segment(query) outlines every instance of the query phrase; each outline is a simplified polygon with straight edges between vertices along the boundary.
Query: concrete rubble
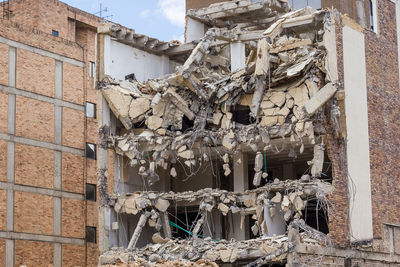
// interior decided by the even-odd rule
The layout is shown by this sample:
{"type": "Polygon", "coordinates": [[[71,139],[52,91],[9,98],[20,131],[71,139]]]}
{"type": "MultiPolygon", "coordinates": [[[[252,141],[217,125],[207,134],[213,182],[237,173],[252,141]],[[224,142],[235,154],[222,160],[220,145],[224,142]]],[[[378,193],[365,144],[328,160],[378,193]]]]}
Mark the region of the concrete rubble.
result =
{"type": "MultiPolygon", "coordinates": [[[[149,191],[110,196],[110,204],[116,212],[141,216],[139,227],[143,227],[146,222],[158,232],[153,238],[154,243],[141,248],[135,248],[136,236],[142,229],[136,228],[128,249],[115,249],[100,256],[102,264],[114,264],[118,262],[135,262],[164,263],[182,260],[193,262],[199,261],[206,266],[215,266],[215,262],[234,262],[240,259],[259,258],[279,250],[284,251],[271,258],[271,262],[281,262],[287,255],[289,243],[287,236],[264,237],[268,230],[263,211],[268,208],[268,214],[272,217],[282,211],[287,222],[301,219],[309,197],[323,201],[333,189],[331,184],[320,180],[324,159],[324,127],[318,116],[322,106],[333,98],[340,89],[329,61],[331,51],[326,42],[332,38],[332,12],[327,10],[317,11],[309,7],[294,11],[290,11],[286,0],[269,0],[258,3],[247,1],[230,1],[212,5],[208,8],[189,12],[188,16],[212,26],[198,43],[184,63],[176,72],[161,78],[145,81],[116,81],[107,76],[101,83],[101,90],[111,109],[125,129],[118,135],[107,135],[107,147],[115,149],[116,153],[129,159],[130,166],[138,168],[138,173],[150,186],[160,179],[158,169],[166,170],[174,180],[178,175],[176,167],[182,165],[190,169],[206,164],[213,160],[222,160],[224,175],[229,177],[234,167],[233,158],[237,153],[251,151],[255,154],[255,175],[251,178],[256,189],[238,192],[207,188],[194,192],[157,192],[149,191]],[[260,238],[245,241],[200,239],[194,230],[194,238],[185,240],[171,240],[167,233],[169,226],[165,214],[172,203],[189,203],[197,205],[202,216],[198,223],[200,227],[204,220],[203,214],[217,210],[225,216],[229,214],[251,215],[256,221],[251,230],[260,238]],[[295,158],[297,153],[303,154],[305,145],[314,146],[314,158],[307,163],[311,166],[311,173],[298,180],[275,181],[261,187],[262,179],[267,179],[268,175],[264,168],[264,154],[275,150],[279,141],[292,148],[288,156],[295,158]],[[227,43],[239,39],[244,41],[249,52],[243,67],[231,73],[227,43]],[[235,22],[235,18],[246,11],[257,17],[262,15],[259,23],[235,22]],[[238,120],[236,115],[238,115],[246,119],[238,120]]],[[[306,237],[307,233],[302,233],[301,237],[308,242],[318,242],[306,237]]]]}
{"type": "MultiPolygon", "coordinates": [[[[228,240],[213,241],[211,238],[192,240],[164,240],[162,243],[150,244],[138,250],[133,254],[128,250],[121,248],[115,248],[100,256],[100,263],[104,266],[113,264],[133,262],[140,264],[149,263],[155,266],[162,263],[162,266],[176,266],[176,263],[180,262],[181,266],[219,266],[214,262],[229,263],[233,263],[239,260],[248,259],[255,259],[276,253],[276,256],[271,258],[271,262],[279,263],[284,261],[290,245],[287,235],[270,237],[263,237],[244,241],[228,240]]],[[[312,238],[306,233],[302,233],[298,235],[304,244],[309,244],[318,245],[319,241],[312,238]]]]}

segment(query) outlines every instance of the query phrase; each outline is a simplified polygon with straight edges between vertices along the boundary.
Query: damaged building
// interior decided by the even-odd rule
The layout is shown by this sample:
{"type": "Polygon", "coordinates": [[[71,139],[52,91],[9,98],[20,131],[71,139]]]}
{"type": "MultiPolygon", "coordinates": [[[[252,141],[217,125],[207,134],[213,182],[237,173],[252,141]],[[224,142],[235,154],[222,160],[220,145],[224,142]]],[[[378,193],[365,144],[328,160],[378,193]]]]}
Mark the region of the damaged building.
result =
{"type": "Polygon", "coordinates": [[[390,0],[368,1],[354,1],[357,12],[342,15],[340,5],[328,8],[326,2],[317,7],[291,8],[291,1],[283,0],[250,1],[242,0],[220,2],[187,11],[186,43],[164,42],[109,23],[98,26],[97,45],[97,88],[99,92],[98,110],[100,127],[97,151],[99,201],[99,241],[101,265],[126,264],[130,266],[149,265],[182,266],[243,266],[400,266],[399,192],[398,179],[399,142],[397,124],[399,99],[398,30],[394,18],[400,18],[399,4],[390,0]]]}

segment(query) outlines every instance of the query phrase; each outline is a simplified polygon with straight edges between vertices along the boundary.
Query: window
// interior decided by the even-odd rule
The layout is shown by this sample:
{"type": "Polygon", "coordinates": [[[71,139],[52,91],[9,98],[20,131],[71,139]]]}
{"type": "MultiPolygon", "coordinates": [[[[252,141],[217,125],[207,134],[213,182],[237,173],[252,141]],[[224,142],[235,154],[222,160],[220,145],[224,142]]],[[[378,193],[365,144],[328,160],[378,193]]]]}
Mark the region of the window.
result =
{"type": "Polygon", "coordinates": [[[308,6],[312,7],[316,9],[320,9],[322,8],[321,4],[321,0],[289,0],[289,2],[292,8],[295,9],[300,9],[305,7],[308,6]]]}
{"type": "Polygon", "coordinates": [[[86,117],[91,118],[96,118],[96,104],[88,102],[86,102],[85,109],[85,113],[86,117]]]}
{"type": "Polygon", "coordinates": [[[96,243],[96,227],[94,227],[86,226],[86,242],[91,243],[96,243]]]}
{"type": "Polygon", "coordinates": [[[378,26],[377,13],[376,6],[377,8],[376,1],[377,0],[369,0],[370,18],[370,30],[376,33],[378,33],[378,26]]]}
{"type": "Polygon", "coordinates": [[[96,159],[96,145],[91,143],[86,143],[86,157],[92,159],[96,159]]]}
{"type": "Polygon", "coordinates": [[[96,201],[96,185],[94,184],[86,184],[86,200],[92,201],[96,201]]]}
{"type": "Polygon", "coordinates": [[[95,63],[91,61],[89,63],[89,77],[92,78],[94,77],[95,73],[95,63]]]}
{"type": "Polygon", "coordinates": [[[55,30],[52,30],[52,35],[56,37],[59,37],[59,32],[55,30]]]}

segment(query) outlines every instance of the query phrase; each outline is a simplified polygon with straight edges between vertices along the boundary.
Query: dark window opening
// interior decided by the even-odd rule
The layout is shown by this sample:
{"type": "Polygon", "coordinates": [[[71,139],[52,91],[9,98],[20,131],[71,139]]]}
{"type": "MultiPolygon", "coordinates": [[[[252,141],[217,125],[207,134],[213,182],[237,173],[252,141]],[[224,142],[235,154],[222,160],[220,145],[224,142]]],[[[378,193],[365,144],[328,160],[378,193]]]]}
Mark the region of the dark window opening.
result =
{"type": "Polygon", "coordinates": [[[92,159],[96,159],[96,146],[95,144],[87,143],[86,144],[86,157],[92,159]]]}
{"type": "Polygon", "coordinates": [[[86,242],[91,243],[96,243],[96,227],[86,226],[86,237],[85,235],[86,242]]]}
{"type": "MultiPolygon", "coordinates": [[[[192,233],[198,219],[200,219],[200,216],[198,211],[198,207],[179,207],[176,216],[171,220],[174,225],[171,225],[172,234],[173,238],[178,238],[185,239],[193,237],[192,236],[191,232],[192,233]]],[[[200,229],[198,235],[203,235],[203,229],[200,229]]]]}
{"type": "Polygon", "coordinates": [[[94,184],[86,184],[86,200],[92,201],[96,201],[96,185],[94,184]]]}
{"type": "Polygon", "coordinates": [[[325,234],[329,234],[328,219],[328,215],[321,204],[316,200],[308,200],[307,203],[306,209],[304,211],[304,216],[306,224],[315,229],[325,234]]]}
{"type": "Polygon", "coordinates": [[[59,32],[55,30],[52,30],[52,36],[59,37],[59,32]]]}
{"type": "Polygon", "coordinates": [[[125,80],[131,81],[131,82],[135,80],[136,80],[135,75],[136,74],[133,73],[129,74],[125,76],[125,80]]]}
{"type": "Polygon", "coordinates": [[[91,118],[96,118],[96,104],[88,102],[86,102],[85,109],[85,113],[86,117],[91,118]]]}
{"type": "Polygon", "coordinates": [[[255,122],[254,118],[250,115],[250,108],[247,106],[237,105],[234,107],[232,119],[235,122],[245,125],[249,125],[255,122]]]}

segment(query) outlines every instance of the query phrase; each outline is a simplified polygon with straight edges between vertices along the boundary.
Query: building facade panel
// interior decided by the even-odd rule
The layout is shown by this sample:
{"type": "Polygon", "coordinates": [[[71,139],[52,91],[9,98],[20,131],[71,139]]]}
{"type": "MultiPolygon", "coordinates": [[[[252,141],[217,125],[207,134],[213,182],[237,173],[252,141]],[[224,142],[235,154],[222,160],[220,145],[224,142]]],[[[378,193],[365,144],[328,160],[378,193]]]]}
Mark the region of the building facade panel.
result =
{"type": "Polygon", "coordinates": [[[16,96],[16,135],[50,143],[54,143],[54,105],[52,104],[36,100],[20,96],[16,96]]]}
{"type": "MultiPolygon", "coordinates": [[[[8,94],[4,92],[0,92],[0,133],[6,133],[7,131],[8,118],[7,117],[8,113],[7,108],[8,110],[8,94]]],[[[0,62],[0,69],[2,64],[0,62]]],[[[0,72],[1,73],[2,73],[1,69],[0,72]]]]}
{"type": "Polygon", "coordinates": [[[62,236],[66,237],[83,238],[85,237],[85,232],[84,209],[84,201],[80,200],[62,198],[62,236]]]}
{"type": "Polygon", "coordinates": [[[6,255],[6,251],[5,246],[6,246],[5,242],[6,243],[5,239],[0,239],[0,267],[6,267],[5,262],[6,255]]]}
{"type": "Polygon", "coordinates": [[[83,149],[84,147],[83,140],[84,142],[84,113],[81,111],[75,110],[68,108],[63,108],[62,116],[63,118],[62,141],[63,145],[83,149]]]}
{"type": "Polygon", "coordinates": [[[53,150],[26,145],[20,144],[15,144],[15,183],[37,187],[48,188],[53,188],[54,168],[54,154],[53,150]]]}
{"type": "Polygon", "coordinates": [[[84,192],[84,186],[83,182],[84,172],[84,162],[82,156],[74,155],[69,153],[63,152],[62,155],[62,190],[65,191],[78,193],[83,194],[84,192]]]}
{"type": "Polygon", "coordinates": [[[53,235],[53,212],[54,206],[53,197],[39,194],[20,192],[15,190],[14,195],[14,231],[17,232],[29,233],[47,235],[53,235]]]}
{"type": "Polygon", "coordinates": [[[6,190],[0,190],[0,231],[5,231],[6,229],[6,202],[6,197],[7,193],[6,190]]]}
{"type": "Polygon", "coordinates": [[[66,244],[62,244],[62,266],[64,267],[68,267],[85,266],[85,250],[84,246],[66,244]]]}
{"type": "Polygon", "coordinates": [[[54,97],[54,91],[55,63],[54,59],[30,52],[23,49],[18,49],[17,52],[16,81],[16,87],[23,90],[30,91],[47,96],[54,97]]]}
{"type": "Polygon", "coordinates": [[[7,180],[6,175],[7,177],[7,142],[3,140],[0,140],[0,181],[5,181],[7,180]]]}
{"type": "Polygon", "coordinates": [[[82,67],[75,66],[68,63],[63,63],[63,100],[72,102],[83,105],[84,94],[83,79],[84,72],[82,67]]]}
{"type": "Polygon", "coordinates": [[[2,44],[0,42],[0,74],[1,72],[0,79],[0,84],[7,85],[8,83],[8,58],[9,60],[8,53],[8,45],[2,44]]]}
{"type": "Polygon", "coordinates": [[[48,266],[53,264],[54,252],[54,244],[47,242],[38,242],[22,240],[15,240],[15,266],[48,266]]]}

